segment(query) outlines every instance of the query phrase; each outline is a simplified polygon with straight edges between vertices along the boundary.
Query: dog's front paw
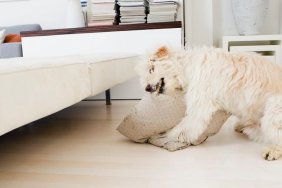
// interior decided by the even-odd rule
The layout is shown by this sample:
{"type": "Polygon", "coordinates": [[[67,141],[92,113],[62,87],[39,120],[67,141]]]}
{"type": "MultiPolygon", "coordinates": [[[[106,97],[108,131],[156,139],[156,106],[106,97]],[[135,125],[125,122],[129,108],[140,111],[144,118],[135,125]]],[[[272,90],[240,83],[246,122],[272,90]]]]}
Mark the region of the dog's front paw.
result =
{"type": "Polygon", "coordinates": [[[262,155],[265,160],[271,161],[279,159],[282,155],[282,149],[280,147],[276,146],[272,146],[267,148],[263,151],[262,155]]]}
{"type": "Polygon", "coordinates": [[[148,142],[153,145],[160,147],[164,147],[165,144],[169,141],[165,135],[163,134],[157,134],[159,135],[155,135],[150,138],[149,138],[148,142]]]}
{"type": "Polygon", "coordinates": [[[167,143],[164,145],[165,150],[166,148],[167,150],[172,152],[175,151],[187,148],[189,145],[190,147],[190,144],[176,141],[172,141],[167,143]]]}
{"type": "Polygon", "coordinates": [[[166,134],[162,134],[160,135],[156,135],[151,137],[148,142],[156,146],[165,148],[166,149],[170,151],[174,151],[178,150],[183,149],[189,146],[190,144],[183,142],[179,141],[176,139],[171,138],[166,134]]]}
{"type": "Polygon", "coordinates": [[[208,137],[212,135],[212,134],[207,135],[209,136],[204,135],[200,136],[197,140],[194,141],[190,144],[194,146],[199,145],[206,141],[208,138],[208,137]]]}

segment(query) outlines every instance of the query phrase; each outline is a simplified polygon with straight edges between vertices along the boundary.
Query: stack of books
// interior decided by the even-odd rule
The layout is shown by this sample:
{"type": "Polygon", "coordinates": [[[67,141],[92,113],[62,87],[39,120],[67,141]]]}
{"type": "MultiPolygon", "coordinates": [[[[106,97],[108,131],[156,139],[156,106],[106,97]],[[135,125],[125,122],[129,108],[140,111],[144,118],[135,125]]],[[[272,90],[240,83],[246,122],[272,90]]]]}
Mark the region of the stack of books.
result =
{"type": "Polygon", "coordinates": [[[146,23],[146,12],[145,1],[143,0],[116,0],[116,14],[117,12],[115,23],[118,24],[131,24],[142,23],[146,23]]]}
{"type": "Polygon", "coordinates": [[[80,0],[81,4],[82,11],[85,23],[85,26],[87,26],[87,19],[88,21],[87,14],[87,0],[80,0]]]}
{"type": "Polygon", "coordinates": [[[80,0],[81,4],[82,9],[83,8],[87,7],[87,0],[80,0]]]}
{"type": "Polygon", "coordinates": [[[115,18],[115,14],[116,14],[114,9],[115,5],[115,0],[90,0],[88,3],[88,26],[105,25],[113,25],[114,20],[115,18]]]}
{"type": "Polygon", "coordinates": [[[147,23],[162,22],[169,22],[176,21],[178,6],[178,1],[174,0],[175,1],[169,0],[147,0],[147,3],[149,7],[149,13],[147,16],[147,23]]]}

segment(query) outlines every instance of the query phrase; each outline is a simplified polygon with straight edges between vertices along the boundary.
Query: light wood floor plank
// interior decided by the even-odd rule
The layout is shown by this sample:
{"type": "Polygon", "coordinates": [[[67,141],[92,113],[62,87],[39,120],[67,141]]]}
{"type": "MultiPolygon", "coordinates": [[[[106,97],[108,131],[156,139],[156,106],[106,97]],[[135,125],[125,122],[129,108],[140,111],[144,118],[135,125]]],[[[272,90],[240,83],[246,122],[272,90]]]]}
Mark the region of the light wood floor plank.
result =
{"type": "Polygon", "coordinates": [[[270,188],[275,187],[280,188],[282,184],[282,160],[271,162],[264,161],[260,156],[262,145],[251,141],[233,131],[231,126],[225,126],[218,135],[210,138],[202,145],[175,152],[171,152],[146,144],[140,144],[134,143],[125,138],[117,132],[116,128],[123,118],[138,101],[113,101],[113,106],[105,106],[103,102],[82,102],[46,118],[25,126],[0,137],[0,188],[29,188],[33,187],[40,188],[50,187],[71,188],[75,187],[98,188],[133,188],[146,188],[155,187],[168,188],[189,187],[196,188],[241,187],[254,188],[266,187],[270,188]]]}

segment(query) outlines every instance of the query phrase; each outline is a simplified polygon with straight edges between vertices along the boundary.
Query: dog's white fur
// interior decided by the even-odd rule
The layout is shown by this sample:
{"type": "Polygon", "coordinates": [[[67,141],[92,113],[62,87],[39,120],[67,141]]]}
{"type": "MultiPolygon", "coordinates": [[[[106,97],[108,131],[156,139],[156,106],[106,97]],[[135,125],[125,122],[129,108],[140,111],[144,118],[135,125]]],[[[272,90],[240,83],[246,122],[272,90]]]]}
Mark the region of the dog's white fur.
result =
{"type": "Polygon", "coordinates": [[[210,129],[209,124],[214,114],[219,111],[224,111],[237,117],[239,121],[236,130],[245,134],[250,138],[254,140],[267,143],[271,145],[263,153],[263,157],[268,160],[276,160],[282,155],[282,69],[278,66],[268,61],[259,55],[252,53],[242,53],[232,54],[216,48],[203,48],[182,50],[173,52],[162,46],[149,60],[139,71],[145,85],[156,85],[162,77],[164,79],[165,85],[164,92],[167,94],[173,93],[174,89],[182,89],[185,94],[185,100],[187,107],[187,114],[178,125],[166,133],[161,135],[157,135],[149,141],[153,144],[165,148],[171,151],[181,149],[190,145],[195,145],[201,143],[206,138],[201,138],[206,131],[210,129]]]}

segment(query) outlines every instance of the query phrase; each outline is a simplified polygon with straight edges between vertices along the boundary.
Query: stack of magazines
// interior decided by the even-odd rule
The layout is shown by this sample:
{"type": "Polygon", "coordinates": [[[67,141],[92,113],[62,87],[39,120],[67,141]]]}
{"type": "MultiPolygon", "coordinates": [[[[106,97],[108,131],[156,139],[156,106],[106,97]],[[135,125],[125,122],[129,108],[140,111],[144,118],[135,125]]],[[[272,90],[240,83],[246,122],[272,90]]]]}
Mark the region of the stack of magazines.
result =
{"type": "Polygon", "coordinates": [[[147,23],[162,22],[169,22],[176,21],[178,5],[178,1],[174,0],[175,1],[169,0],[147,0],[147,1],[149,8],[149,13],[147,16],[147,23]]]}
{"type": "Polygon", "coordinates": [[[116,0],[116,15],[115,24],[131,24],[142,23],[146,23],[146,9],[145,5],[144,0],[116,0]]]}
{"type": "Polygon", "coordinates": [[[82,9],[83,8],[87,7],[87,0],[80,0],[81,4],[82,9]]]}
{"type": "Polygon", "coordinates": [[[112,25],[114,21],[115,17],[115,9],[114,11],[115,4],[115,0],[90,0],[88,4],[88,26],[105,25],[112,25]]]}

